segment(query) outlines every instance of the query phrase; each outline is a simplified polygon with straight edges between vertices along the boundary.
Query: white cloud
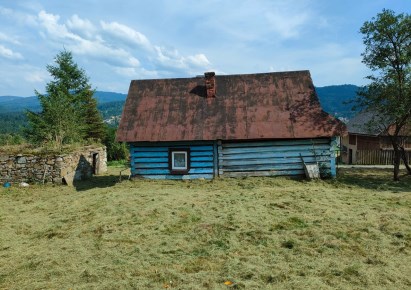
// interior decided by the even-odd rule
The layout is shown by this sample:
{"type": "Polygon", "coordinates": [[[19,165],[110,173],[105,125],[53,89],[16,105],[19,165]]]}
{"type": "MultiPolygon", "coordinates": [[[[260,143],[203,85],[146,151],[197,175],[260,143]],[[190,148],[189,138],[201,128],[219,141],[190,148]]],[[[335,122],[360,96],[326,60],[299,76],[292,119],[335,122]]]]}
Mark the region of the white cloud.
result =
{"type": "Polygon", "coordinates": [[[118,39],[123,41],[128,44],[137,45],[144,48],[148,50],[152,50],[152,46],[150,42],[145,35],[125,25],[116,22],[112,22],[108,23],[102,21],[100,22],[102,29],[110,35],[118,39]]]}
{"type": "Polygon", "coordinates": [[[291,38],[299,36],[300,32],[299,29],[304,26],[304,24],[311,18],[307,12],[303,12],[292,14],[288,13],[284,13],[284,11],[278,10],[266,12],[265,16],[272,30],[276,32],[276,34],[280,36],[284,39],[291,38]]]}
{"type": "Polygon", "coordinates": [[[0,45],[0,57],[1,57],[14,60],[18,60],[23,59],[23,57],[20,53],[12,51],[12,50],[2,45],[0,45]]]}
{"type": "MultiPolygon", "coordinates": [[[[100,22],[101,28],[100,32],[93,23],[86,19],[81,19],[78,15],[73,15],[67,22],[67,24],[61,23],[60,16],[51,14],[41,11],[39,14],[39,20],[42,26],[46,29],[48,36],[56,40],[60,43],[63,42],[66,47],[78,55],[83,55],[106,63],[113,66],[115,72],[124,75],[135,75],[133,68],[141,67],[141,61],[134,56],[135,46],[145,49],[145,64],[149,65],[160,66],[160,70],[163,68],[173,71],[177,70],[182,71],[191,72],[193,68],[204,68],[209,67],[210,63],[205,54],[200,53],[193,55],[183,56],[175,49],[169,49],[162,47],[152,45],[147,37],[143,34],[125,25],[115,22],[100,22]],[[81,36],[75,32],[82,30],[81,36]],[[122,47],[123,42],[128,46],[122,47]],[[100,35],[99,32],[105,33],[100,35]]],[[[156,70],[145,69],[142,67],[139,71],[150,75],[157,74],[156,70]]]]}
{"type": "Polygon", "coordinates": [[[208,67],[210,64],[209,60],[207,58],[204,54],[197,54],[195,55],[186,57],[186,62],[195,66],[202,67],[208,67]]]}
{"type": "Polygon", "coordinates": [[[2,15],[8,18],[13,19],[16,23],[17,24],[22,24],[30,26],[36,26],[36,17],[33,15],[14,10],[0,6],[0,15],[2,15]]]}
{"type": "Polygon", "coordinates": [[[127,68],[121,67],[117,67],[113,69],[117,74],[131,78],[135,78],[137,74],[137,72],[135,68],[127,68]]]}
{"type": "Polygon", "coordinates": [[[210,62],[207,58],[205,54],[201,53],[186,56],[180,55],[176,49],[169,49],[162,47],[153,45],[145,35],[126,25],[116,22],[108,22],[100,21],[100,28],[87,19],[83,19],[75,14],[65,23],[61,21],[60,16],[48,13],[43,10],[38,13],[39,24],[45,31],[41,31],[46,39],[53,40],[58,47],[62,45],[77,55],[87,56],[88,59],[93,59],[110,65],[115,73],[125,76],[156,76],[161,73],[167,75],[173,72],[186,73],[191,73],[193,70],[204,69],[210,66],[210,62]],[[137,53],[136,46],[144,49],[144,54],[139,53],[144,60],[142,63],[134,54],[137,53]]]}
{"type": "Polygon", "coordinates": [[[38,70],[40,71],[32,71],[25,73],[24,78],[27,81],[31,83],[44,83],[49,78],[48,74],[44,71],[38,70]]]}
{"type": "Polygon", "coordinates": [[[191,68],[196,68],[200,67],[205,69],[211,64],[207,58],[204,54],[198,54],[191,56],[187,56],[185,57],[180,55],[176,49],[167,49],[163,47],[155,46],[155,49],[157,53],[156,61],[160,64],[165,68],[183,70],[188,70],[191,68]]]}
{"type": "Polygon", "coordinates": [[[21,44],[19,40],[16,39],[18,38],[12,37],[4,33],[0,32],[0,41],[3,41],[17,45],[20,45],[21,44]]]}
{"type": "Polygon", "coordinates": [[[63,24],[59,24],[60,15],[56,15],[50,14],[43,10],[39,12],[38,17],[41,26],[43,26],[46,30],[49,36],[53,37],[55,39],[63,39],[80,40],[80,36],[79,36],[68,31],[67,27],[63,24]]]}
{"type": "Polygon", "coordinates": [[[78,16],[78,15],[74,14],[67,22],[67,27],[72,31],[89,38],[94,38],[97,31],[94,25],[87,19],[83,19],[78,16]]]}
{"type": "Polygon", "coordinates": [[[192,75],[206,71],[212,65],[206,54],[197,48],[192,52],[181,54],[177,49],[166,46],[176,44],[171,40],[166,40],[160,45],[151,42],[145,34],[131,26],[126,25],[118,21],[110,21],[93,18],[83,18],[78,14],[67,14],[50,12],[44,9],[45,5],[36,6],[30,9],[22,6],[18,9],[9,7],[5,8],[0,5],[0,17],[11,27],[17,26],[16,31],[22,27],[26,29],[28,33],[22,34],[15,34],[6,29],[0,32],[0,59],[13,60],[17,72],[28,85],[33,84],[37,86],[44,84],[48,79],[48,72],[37,69],[51,60],[52,55],[59,50],[66,49],[73,52],[76,61],[83,66],[92,79],[103,83],[99,74],[105,70],[105,75],[115,74],[121,76],[122,80],[131,79],[171,77],[192,75]],[[25,60],[20,63],[38,68],[26,73],[18,70],[16,60],[25,60]],[[30,58],[22,57],[29,54],[30,58]],[[19,51],[15,50],[18,45],[19,51]]]}
{"type": "Polygon", "coordinates": [[[104,62],[111,65],[129,67],[136,67],[140,65],[139,60],[130,53],[121,48],[112,47],[100,39],[93,39],[91,40],[74,33],[68,29],[68,25],[77,28],[80,26],[86,27],[91,30],[93,29],[91,22],[87,20],[83,20],[78,17],[71,18],[71,25],[59,24],[60,16],[47,13],[44,11],[39,12],[39,19],[41,24],[46,30],[49,36],[54,39],[64,42],[68,49],[79,55],[84,55],[104,62]]]}
{"type": "Polygon", "coordinates": [[[128,52],[123,49],[119,48],[111,48],[100,42],[82,39],[78,42],[68,46],[69,49],[76,53],[80,55],[86,55],[90,57],[94,58],[115,66],[132,67],[138,67],[140,64],[139,60],[132,55],[128,52]]]}
{"type": "Polygon", "coordinates": [[[155,46],[156,54],[157,52],[156,60],[161,64],[165,66],[170,67],[183,68],[184,66],[183,60],[178,54],[177,50],[169,50],[159,46],[155,46]]]}

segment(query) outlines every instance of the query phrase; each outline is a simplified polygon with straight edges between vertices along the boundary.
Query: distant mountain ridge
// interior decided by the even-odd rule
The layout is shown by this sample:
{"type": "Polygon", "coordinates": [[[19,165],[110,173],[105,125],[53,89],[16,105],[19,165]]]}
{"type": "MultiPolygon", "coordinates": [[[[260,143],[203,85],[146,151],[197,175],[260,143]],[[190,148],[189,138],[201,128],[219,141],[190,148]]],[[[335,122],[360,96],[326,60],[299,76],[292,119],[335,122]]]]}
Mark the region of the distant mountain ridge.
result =
{"type": "MultiPolygon", "coordinates": [[[[27,110],[25,109],[36,111],[40,110],[40,104],[37,96],[26,97],[8,96],[0,96],[0,113],[19,112],[27,110]]],[[[96,91],[94,95],[97,100],[99,105],[106,103],[120,101],[125,101],[126,97],[126,94],[111,92],[100,91],[96,91]]]]}
{"type": "Polygon", "coordinates": [[[320,87],[316,87],[316,91],[321,103],[323,110],[336,117],[341,118],[351,119],[357,113],[352,110],[353,104],[349,101],[354,101],[357,97],[357,93],[360,88],[359,86],[348,84],[342,85],[335,85],[320,87]]]}
{"type": "Polygon", "coordinates": [[[12,96],[0,96],[0,103],[2,103],[12,101],[19,99],[23,98],[22,97],[12,96]]]}
{"type": "MultiPolygon", "coordinates": [[[[17,133],[21,131],[21,128],[25,126],[27,122],[24,112],[27,109],[34,111],[40,111],[40,105],[37,97],[0,96],[0,134],[9,133],[17,133]]],[[[356,98],[359,87],[352,85],[331,85],[333,86],[316,87],[316,91],[323,109],[332,115],[347,120],[351,119],[356,114],[351,109],[352,105],[345,103],[356,98]]],[[[95,96],[98,101],[98,107],[106,123],[114,125],[113,121],[117,123],[120,118],[127,94],[100,91],[96,91],[95,96]]]]}

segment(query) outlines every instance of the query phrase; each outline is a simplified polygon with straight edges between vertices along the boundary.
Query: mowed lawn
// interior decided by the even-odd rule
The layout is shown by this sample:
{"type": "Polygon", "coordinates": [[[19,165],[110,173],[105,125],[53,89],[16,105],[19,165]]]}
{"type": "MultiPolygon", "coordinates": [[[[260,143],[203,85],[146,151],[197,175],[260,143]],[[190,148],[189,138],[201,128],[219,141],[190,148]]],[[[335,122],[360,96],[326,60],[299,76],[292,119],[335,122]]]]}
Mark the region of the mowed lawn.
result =
{"type": "Polygon", "coordinates": [[[400,183],[391,182],[392,174],[386,170],[362,170],[344,169],[337,180],[307,182],[278,178],[223,179],[211,181],[157,181],[139,180],[118,182],[116,169],[111,168],[108,174],[77,184],[75,188],[49,185],[37,185],[26,188],[13,187],[0,189],[0,289],[367,289],[411,289],[411,177],[404,177],[400,183]]]}

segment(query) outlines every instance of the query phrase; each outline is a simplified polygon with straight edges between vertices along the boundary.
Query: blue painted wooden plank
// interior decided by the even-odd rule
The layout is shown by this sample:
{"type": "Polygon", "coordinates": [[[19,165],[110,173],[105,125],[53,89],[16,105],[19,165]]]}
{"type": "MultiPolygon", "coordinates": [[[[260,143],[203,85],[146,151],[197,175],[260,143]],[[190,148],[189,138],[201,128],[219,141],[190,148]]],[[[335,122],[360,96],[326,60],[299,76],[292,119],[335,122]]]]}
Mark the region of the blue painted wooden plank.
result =
{"type": "Polygon", "coordinates": [[[330,138],[327,138],[323,139],[313,139],[312,141],[308,139],[295,139],[291,140],[275,141],[269,141],[247,142],[222,143],[223,148],[236,148],[247,147],[254,146],[252,147],[267,146],[289,146],[290,144],[299,145],[308,145],[312,146],[312,145],[316,146],[320,144],[330,144],[330,138]]]}
{"type": "MultiPolygon", "coordinates": [[[[144,175],[155,174],[162,175],[166,175],[170,174],[170,172],[168,168],[166,169],[143,169],[135,168],[134,172],[136,173],[134,174],[144,175]]],[[[212,174],[213,171],[212,168],[191,168],[189,172],[189,174],[196,174],[203,173],[212,174]]]]}
{"type": "Polygon", "coordinates": [[[336,172],[336,163],[335,150],[336,150],[338,145],[336,137],[333,137],[331,142],[331,146],[330,151],[331,149],[330,164],[330,173],[333,178],[335,178],[337,173],[336,172]]]}
{"type": "Polygon", "coordinates": [[[166,175],[170,173],[169,169],[135,169],[134,172],[134,174],[141,175],[158,174],[162,175],[166,175]]]}
{"type": "Polygon", "coordinates": [[[203,173],[212,174],[213,172],[212,166],[211,168],[192,168],[189,170],[189,174],[196,174],[203,173]]]}
{"type": "Polygon", "coordinates": [[[209,145],[211,146],[190,146],[190,150],[193,151],[211,151],[212,153],[213,149],[213,146],[209,145]]]}
{"type": "Polygon", "coordinates": [[[188,145],[186,146],[168,146],[148,147],[135,147],[131,148],[131,150],[138,151],[149,152],[168,151],[169,148],[173,149],[186,148],[190,148],[191,151],[212,151],[214,147],[210,146],[192,146],[188,145]]]}
{"type": "Polygon", "coordinates": [[[213,157],[211,156],[191,156],[191,160],[192,162],[197,161],[213,161],[213,157]]]}
{"type": "Polygon", "coordinates": [[[199,146],[208,145],[212,146],[213,142],[211,141],[174,141],[166,142],[160,141],[162,142],[143,142],[129,143],[134,147],[157,147],[161,146],[168,147],[172,146],[187,147],[188,145],[199,146]]]}
{"type": "Polygon", "coordinates": [[[277,171],[258,171],[238,172],[224,172],[224,174],[220,177],[235,177],[254,176],[305,176],[305,174],[304,170],[289,170],[283,171],[279,170],[277,171]]]}
{"type": "Polygon", "coordinates": [[[208,167],[212,168],[213,167],[213,163],[212,161],[210,162],[191,162],[190,165],[191,168],[204,168],[208,167]]]}
{"type": "Polygon", "coordinates": [[[213,152],[211,151],[200,151],[198,152],[190,152],[190,156],[193,156],[191,157],[196,156],[196,157],[199,156],[213,156],[213,152]]]}
{"type": "MultiPolygon", "coordinates": [[[[299,157],[301,153],[302,157],[309,157],[314,155],[312,152],[308,151],[296,151],[294,152],[258,152],[239,154],[225,155],[224,153],[220,158],[220,159],[225,160],[236,160],[250,159],[273,158],[278,158],[299,157]]],[[[329,150],[325,150],[321,151],[316,151],[316,155],[319,157],[324,156],[329,156],[330,154],[329,150]]]]}
{"type": "Polygon", "coordinates": [[[291,146],[273,146],[259,147],[255,147],[233,148],[225,148],[223,149],[223,153],[224,155],[229,154],[241,154],[246,153],[267,152],[283,152],[304,151],[315,152],[323,150],[329,150],[330,146],[328,145],[321,145],[317,146],[313,149],[310,145],[297,145],[293,146],[289,145],[291,146]]]}
{"type": "Polygon", "coordinates": [[[289,164],[269,165],[262,165],[238,166],[234,166],[224,167],[224,172],[230,172],[235,171],[233,172],[248,171],[261,171],[280,170],[301,169],[303,169],[303,164],[301,163],[299,164],[289,164]]]}
{"type": "Polygon", "coordinates": [[[135,152],[168,152],[168,147],[134,147],[133,150],[135,152]]]}
{"type": "MultiPolygon", "coordinates": [[[[130,158],[130,163],[131,173],[133,176],[134,172],[133,174],[134,162],[135,162],[133,157],[130,158]]],[[[130,151],[130,155],[132,155],[132,154],[130,151]]],[[[129,150],[131,151],[131,149],[129,150]]]]}
{"type": "Polygon", "coordinates": [[[216,141],[215,141],[213,145],[213,154],[214,158],[213,159],[213,176],[216,177],[218,176],[218,145],[216,141]]]}
{"type": "Polygon", "coordinates": [[[193,175],[139,175],[137,176],[149,179],[158,179],[177,180],[187,180],[203,178],[206,179],[212,179],[214,175],[210,174],[195,174],[193,175]]]}
{"type": "Polygon", "coordinates": [[[168,163],[141,163],[137,162],[134,164],[134,168],[138,169],[142,169],[147,168],[145,169],[154,168],[161,168],[168,169],[168,163]]]}
{"type": "Polygon", "coordinates": [[[191,151],[212,151],[213,149],[213,147],[211,145],[207,146],[195,146],[188,144],[185,146],[163,146],[165,145],[157,146],[148,146],[150,147],[144,146],[132,147],[132,150],[136,151],[147,152],[151,152],[168,151],[169,148],[175,149],[182,148],[190,148],[191,151]]]}
{"type": "Polygon", "coordinates": [[[168,157],[148,157],[144,158],[138,157],[139,158],[134,158],[135,163],[136,162],[143,163],[168,163],[168,157]]]}
{"type": "Polygon", "coordinates": [[[168,152],[136,152],[131,155],[132,158],[141,157],[168,157],[168,152]]]}
{"type": "MultiPolygon", "coordinates": [[[[168,168],[168,161],[166,162],[139,162],[139,159],[137,159],[134,164],[134,167],[137,168],[168,168]]],[[[190,167],[195,168],[212,168],[213,166],[213,162],[211,161],[209,162],[192,162],[190,163],[190,167]]]]}
{"type": "MultiPolygon", "coordinates": [[[[168,157],[168,149],[165,151],[136,151],[131,153],[131,156],[134,157],[144,158],[159,157],[168,157]]],[[[213,153],[212,151],[211,151],[191,151],[190,154],[190,156],[195,157],[211,157],[212,159],[213,153]]]]}
{"type": "Polygon", "coordinates": [[[134,150],[143,151],[159,151],[164,150],[168,151],[169,148],[175,149],[182,148],[190,148],[190,150],[197,151],[210,151],[212,150],[212,146],[195,146],[188,144],[185,146],[167,146],[161,145],[154,147],[155,146],[145,147],[134,147],[134,150]]]}
{"type": "MultiPolygon", "coordinates": [[[[248,165],[253,165],[274,164],[283,164],[302,163],[301,158],[297,157],[291,158],[283,157],[285,158],[263,158],[245,159],[223,160],[222,162],[223,166],[248,165]]],[[[304,157],[304,162],[309,163],[320,161],[318,157],[316,158],[312,156],[306,157],[308,156],[304,157]]],[[[325,158],[321,158],[321,161],[325,161],[325,158]]]]}

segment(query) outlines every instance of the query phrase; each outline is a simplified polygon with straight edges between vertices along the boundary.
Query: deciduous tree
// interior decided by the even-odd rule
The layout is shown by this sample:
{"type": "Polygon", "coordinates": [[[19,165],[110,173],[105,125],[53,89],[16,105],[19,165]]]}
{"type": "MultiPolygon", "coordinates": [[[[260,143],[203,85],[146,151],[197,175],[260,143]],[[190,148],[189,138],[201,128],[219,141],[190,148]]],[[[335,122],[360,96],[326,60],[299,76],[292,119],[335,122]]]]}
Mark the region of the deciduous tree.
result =
{"type": "MultiPolygon", "coordinates": [[[[365,50],[363,54],[363,62],[371,69],[373,73],[367,77],[371,82],[360,92],[360,96],[357,100],[359,106],[366,110],[375,112],[375,117],[371,122],[377,122],[390,137],[394,152],[394,180],[399,180],[399,169],[401,158],[405,159],[404,149],[404,135],[408,135],[411,121],[411,16],[403,13],[396,15],[392,10],[384,10],[371,20],[364,23],[360,30],[363,35],[363,41],[365,46],[365,50]]],[[[408,173],[411,174],[411,170],[407,164],[408,173]]]]}

